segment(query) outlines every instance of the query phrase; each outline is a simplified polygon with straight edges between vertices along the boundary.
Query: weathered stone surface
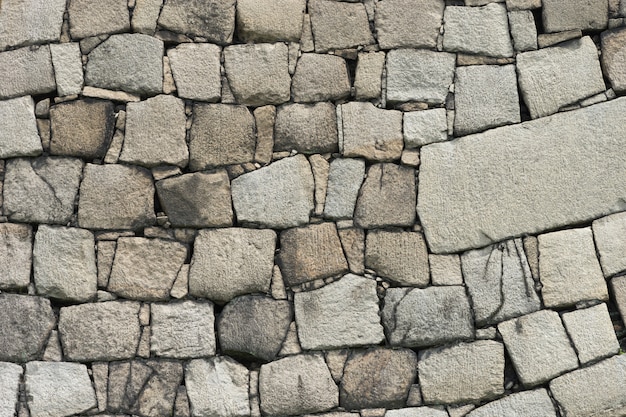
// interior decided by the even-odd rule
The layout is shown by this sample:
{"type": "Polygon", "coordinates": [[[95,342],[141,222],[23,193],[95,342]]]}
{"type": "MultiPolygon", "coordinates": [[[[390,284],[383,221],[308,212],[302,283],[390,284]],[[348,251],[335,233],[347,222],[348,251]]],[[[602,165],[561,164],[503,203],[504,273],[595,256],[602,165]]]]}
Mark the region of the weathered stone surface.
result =
{"type": "Polygon", "coordinates": [[[23,362],[40,359],[47,339],[55,324],[55,316],[48,300],[40,297],[12,294],[0,294],[0,309],[3,313],[0,317],[0,361],[23,362]]]}
{"type": "Polygon", "coordinates": [[[111,0],[106,2],[102,2],[97,0],[71,0],[68,7],[70,28],[70,33],[73,39],[79,39],[102,34],[115,33],[127,31],[130,29],[130,18],[127,0],[111,0]]]}
{"type": "Polygon", "coordinates": [[[257,292],[268,292],[270,288],[276,239],[276,234],[271,230],[258,230],[238,228],[200,230],[195,240],[194,251],[189,276],[189,291],[192,296],[204,297],[221,302],[226,302],[238,295],[257,292]]]}
{"type": "Polygon", "coordinates": [[[318,154],[309,156],[309,161],[313,175],[315,184],[315,207],[314,214],[318,216],[322,215],[325,203],[328,184],[328,178],[330,167],[330,165],[324,157],[318,154]]]}
{"type": "Polygon", "coordinates": [[[358,275],[364,275],[364,256],[365,234],[363,229],[352,227],[344,229],[339,229],[338,231],[344,252],[351,272],[358,275]]]}
{"type": "Polygon", "coordinates": [[[11,416],[15,415],[16,405],[18,401],[20,380],[22,373],[22,367],[16,364],[5,362],[0,362],[0,415],[5,416],[11,416]]]}
{"type": "Polygon", "coordinates": [[[626,259],[623,255],[626,251],[626,239],[623,237],[626,236],[626,213],[618,213],[595,220],[592,224],[594,239],[597,249],[601,266],[605,276],[612,276],[626,269],[626,259]]]}
{"type": "Polygon", "coordinates": [[[192,301],[188,300],[180,303],[160,304],[152,304],[151,311],[151,350],[156,356],[172,358],[190,358],[215,355],[216,347],[214,324],[213,304],[209,302],[192,301]]]}
{"type": "Polygon", "coordinates": [[[292,83],[293,100],[296,102],[311,102],[337,100],[344,99],[350,95],[350,81],[348,77],[348,71],[345,60],[338,56],[333,55],[308,53],[302,55],[298,61],[292,83]]]}
{"type": "Polygon", "coordinates": [[[506,5],[508,10],[527,10],[540,8],[542,4],[542,0],[506,0],[506,5]]]}
{"type": "Polygon", "coordinates": [[[354,82],[355,96],[356,100],[364,100],[380,98],[382,89],[382,77],[385,61],[385,54],[382,52],[370,52],[368,53],[359,53],[358,60],[354,82]]]}
{"type": "Polygon", "coordinates": [[[623,198],[626,193],[623,182],[618,180],[619,175],[626,174],[626,161],[622,156],[623,143],[616,133],[624,127],[616,121],[626,112],[626,99],[616,99],[611,101],[519,125],[498,128],[452,142],[428,145],[422,148],[419,183],[418,212],[430,248],[434,253],[452,252],[481,247],[514,236],[528,234],[586,221],[614,212],[624,210],[623,198]]]}
{"type": "Polygon", "coordinates": [[[207,417],[211,416],[222,417],[230,416],[235,417],[241,417],[250,416],[250,404],[248,398],[249,381],[250,377],[249,372],[244,366],[227,357],[216,357],[216,358],[192,360],[186,367],[185,383],[193,417],[207,417]]]}
{"type": "Polygon", "coordinates": [[[150,35],[154,34],[157,25],[157,21],[163,5],[163,0],[136,0],[132,15],[131,25],[133,33],[134,32],[144,33],[150,35]]]}
{"type": "Polygon", "coordinates": [[[355,225],[364,228],[376,228],[388,226],[411,226],[416,218],[415,209],[416,189],[415,173],[413,169],[388,163],[372,165],[367,172],[367,176],[362,187],[357,201],[354,218],[355,225]]]}
{"type": "Polygon", "coordinates": [[[448,413],[443,408],[425,407],[409,407],[411,408],[406,408],[391,410],[387,410],[384,415],[386,417],[449,417],[448,413]]]}
{"type": "Polygon", "coordinates": [[[51,157],[41,157],[36,159],[15,158],[7,161],[3,195],[4,199],[3,210],[5,215],[11,220],[22,222],[53,223],[64,224],[68,222],[73,214],[75,197],[77,193],[83,165],[81,160],[73,158],[51,157]]]}
{"type": "Polygon", "coordinates": [[[206,38],[209,42],[213,42],[219,44],[227,44],[232,42],[235,25],[235,1],[231,0],[211,0],[207,1],[189,0],[166,0],[159,16],[158,25],[171,31],[184,34],[190,36],[198,36],[206,38]]]}
{"type": "Polygon", "coordinates": [[[261,366],[259,377],[260,408],[263,413],[270,415],[292,415],[326,411],[339,405],[339,398],[338,388],[335,384],[321,354],[304,354],[284,358],[261,366]]]}
{"type": "Polygon", "coordinates": [[[42,153],[42,146],[40,137],[37,128],[35,116],[35,107],[33,99],[29,96],[26,96],[3,101],[0,101],[0,158],[9,158],[19,156],[35,156],[42,153]]]}
{"type": "Polygon", "coordinates": [[[57,86],[57,91],[60,96],[65,96],[73,94],[80,94],[84,82],[80,48],[78,43],[65,43],[61,44],[50,44],[51,55],[55,73],[55,78],[57,86]]]}
{"type": "Polygon", "coordinates": [[[446,110],[442,108],[410,112],[403,113],[403,127],[404,143],[406,148],[415,148],[432,143],[444,141],[448,139],[447,132],[447,117],[446,110]]]}
{"type": "Polygon", "coordinates": [[[265,165],[269,164],[271,162],[273,155],[275,122],[276,116],[276,107],[272,105],[257,107],[253,113],[255,118],[257,142],[256,141],[255,158],[255,162],[265,165]]]}
{"type": "Polygon", "coordinates": [[[441,403],[448,404],[470,402],[479,402],[497,397],[503,393],[504,373],[505,362],[503,345],[495,341],[478,341],[470,343],[462,343],[452,347],[432,349],[422,352],[418,364],[419,381],[425,404],[441,403]]]}
{"type": "Polygon", "coordinates": [[[162,41],[153,37],[141,34],[121,34],[112,36],[98,46],[89,54],[86,69],[85,81],[86,85],[113,90],[121,90],[131,93],[142,95],[154,95],[162,92],[163,80],[163,69],[162,60],[164,47],[162,41]],[[136,70],[141,67],[141,71],[136,70]]]}
{"type": "Polygon", "coordinates": [[[26,1],[7,1],[3,6],[0,15],[0,50],[4,50],[8,47],[45,43],[59,40],[63,21],[63,16],[66,4],[64,0],[28,0],[26,1]]]}
{"type": "Polygon", "coordinates": [[[444,103],[450,86],[453,81],[456,58],[454,54],[424,50],[406,49],[398,49],[389,52],[387,58],[387,101],[393,103],[397,102],[416,101],[432,104],[439,104],[444,103]]]}
{"type": "Polygon", "coordinates": [[[303,349],[309,350],[330,349],[352,346],[377,344],[384,340],[383,330],[378,313],[378,298],[376,294],[376,282],[371,279],[349,274],[339,280],[316,290],[296,293],[294,302],[295,308],[295,313],[299,339],[303,349]]]}
{"type": "Polygon", "coordinates": [[[291,286],[318,279],[341,275],[349,269],[343,253],[336,227],[334,223],[321,223],[298,228],[294,228],[283,231],[280,235],[281,249],[278,260],[280,264],[283,276],[287,284],[291,286]]]}
{"type": "Polygon", "coordinates": [[[236,19],[239,38],[246,42],[299,41],[302,31],[303,16],[306,6],[306,0],[241,0],[237,2],[237,10],[236,19]]]}
{"type": "Polygon", "coordinates": [[[333,160],[330,165],[327,194],[324,209],[324,216],[333,219],[345,219],[352,218],[358,195],[365,173],[365,162],[360,159],[339,158],[333,160]]]}
{"type": "Polygon", "coordinates": [[[620,349],[606,304],[603,303],[592,307],[563,314],[562,319],[568,334],[572,340],[580,362],[584,364],[616,354],[620,349]]]}
{"type": "Polygon", "coordinates": [[[550,391],[567,417],[580,417],[596,415],[618,416],[626,412],[626,355],[619,355],[608,359],[592,366],[572,372],[557,378],[550,382],[550,391]]]}
{"type": "Polygon", "coordinates": [[[626,46],[626,30],[624,28],[611,31],[603,32],[601,37],[602,47],[602,53],[601,58],[604,71],[611,83],[611,87],[617,92],[622,92],[626,91],[626,46]]]}
{"type": "Polygon", "coordinates": [[[371,160],[380,161],[390,161],[400,158],[403,146],[402,125],[402,113],[396,110],[387,110],[376,108],[371,102],[351,102],[341,105],[343,144],[341,149],[344,157],[364,157],[371,160]]]}
{"type": "Polygon", "coordinates": [[[238,103],[249,105],[280,104],[290,100],[290,91],[291,79],[288,71],[289,67],[288,60],[288,46],[282,42],[273,44],[257,44],[235,45],[224,48],[224,54],[226,75],[231,89],[238,103]]]}
{"type": "Polygon", "coordinates": [[[308,223],[310,214],[314,207],[314,181],[309,163],[304,155],[298,155],[275,162],[268,166],[240,176],[232,181],[231,186],[233,203],[238,221],[244,223],[250,223],[268,227],[282,229],[302,225],[308,223]]]}
{"type": "Polygon", "coordinates": [[[536,50],[538,46],[537,41],[537,31],[534,16],[530,10],[522,10],[518,11],[510,11],[508,14],[510,28],[514,49],[518,52],[522,52],[532,50],[536,50]]]}
{"type": "Polygon", "coordinates": [[[614,299],[623,321],[626,319],[626,276],[619,276],[621,277],[616,277],[611,280],[611,286],[614,299]]]}
{"type": "Polygon", "coordinates": [[[374,270],[378,275],[403,286],[416,286],[423,287],[428,285],[430,280],[427,248],[421,233],[397,231],[374,230],[368,232],[366,241],[365,262],[365,267],[374,270]]]}
{"type": "Polygon", "coordinates": [[[56,88],[53,65],[49,45],[37,47],[27,47],[0,53],[0,73],[4,74],[3,82],[0,85],[0,99],[12,98],[21,96],[48,93],[54,91],[56,88]]]}
{"type": "Polygon", "coordinates": [[[344,409],[355,410],[366,408],[390,408],[401,407],[405,404],[410,388],[416,377],[417,369],[417,355],[409,349],[401,349],[395,350],[383,348],[376,348],[365,351],[355,351],[349,357],[345,365],[340,387],[340,404],[344,409]]]}
{"type": "Polygon", "coordinates": [[[463,285],[463,278],[460,259],[458,255],[440,255],[430,254],[428,257],[431,277],[432,285],[463,285]]]}
{"type": "Polygon", "coordinates": [[[509,33],[509,27],[506,7],[501,4],[491,3],[481,7],[470,7],[454,6],[446,7],[444,14],[444,27],[443,46],[444,50],[452,52],[460,52],[497,57],[511,57],[514,53],[509,33]]]}
{"type": "Polygon", "coordinates": [[[140,329],[138,315],[140,306],[138,302],[111,301],[107,302],[84,304],[61,308],[58,327],[64,354],[67,359],[75,361],[104,361],[126,359],[133,357],[139,341],[140,329]]]}
{"type": "Polygon", "coordinates": [[[137,229],[154,224],[155,219],[154,206],[154,188],[150,171],[139,167],[131,167],[117,164],[103,165],[86,164],[81,185],[78,209],[78,222],[81,227],[99,229],[137,229]]]}
{"type": "Polygon", "coordinates": [[[221,49],[219,46],[210,44],[190,44],[181,44],[174,48],[168,50],[167,53],[179,97],[187,99],[212,102],[219,100],[221,95],[220,61],[221,49]]]}
{"type": "Polygon", "coordinates": [[[325,103],[304,104],[294,103],[281,106],[277,108],[274,132],[274,151],[287,151],[296,150],[301,153],[310,154],[332,152],[336,152],[338,148],[338,138],[335,106],[331,103],[325,103]]]}
{"type": "Polygon", "coordinates": [[[578,360],[575,352],[571,345],[558,313],[548,310],[543,310],[498,324],[498,330],[502,337],[521,383],[526,386],[534,386],[545,382],[566,372],[578,367],[578,360]]]}
{"type": "Polygon", "coordinates": [[[605,0],[577,0],[564,3],[557,0],[542,0],[542,14],[543,26],[546,32],[559,32],[573,29],[588,30],[601,30],[606,28],[608,23],[608,2],[605,0]]]}
{"type": "Polygon", "coordinates": [[[290,303],[285,300],[275,300],[266,296],[253,295],[237,297],[225,306],[217,322],[217,330],[222,352],[234,355],[252,356],[267,361],[273,360],[280,350],[292,320],[292,309],[290,303]]]}
{"type": "Polygon", "coordinates": [[[362,45],[368,45],[374,43],[374,39],[370,30],[367,14],[364,5],[360,3],[351,3],[322,0],[313,0],[308,5],[308,11],[310,16],[313,34],[315,42],[315,52],[322,53],[336,49],[347,49],[362,45]]]}
{"type": "Polygon", "coordinates": [[[417,2],[409,0],[391,0],[381,2],[376,6],[375,24],[379,46],[383,49],[402,48],[412,47],[417,48],[435,48],[437,44],[437,39],[442,20],[445,5],[443,0],[421,0],[417,2]]]}
{"type": "Polygon", "coordinates": [[[87,159],[99,159],[105,156],[113,135],[115,124],[115,108],[112,102],[92,99],[82,99],[53,105],[50,110],[51,132],[50,152],[54,154],[75,156],[87,159]]]}
{"type": "Polygon", "coordinates": [[[62,416],[68,416],[82,413],[96,406],[96,399],[87,368],[84,364],[80,364],[60,362],[30,362],[26,364],[25,379],[25,386],[28,393],[28,404],[31,417],[62,416]]]}
{"type": "Polygon", "coordinates": [[[533,391],[525,391],[511,394],[503,398],[484,405],[470,412],[466,417],[523,417],[527,416],[546,417],[556,417],[556,412],[554,406],[550,397],[545,389],[541,388],[533,391]]]}
{"type": "Polygon", "coordinates": [[[540,255],[539,260],[539,267],[542,286],[542,296],[544,303],[547,307],[561,307],[575,304],[580,301],[591,300],[608,300],[608,290],[596,255],[591,228],[564,230],[540,235],[538,238],[540,255]]]}
{"type": "Polygon", "coordinates": [[[533,118],[542,117],[557,112],[560,108],[601,92],[606,89],[603,79],[597,52],[595,45],[589,36],[557,46],[523,53],[517,56],[517,67],[520,88],[526,104],[533,118]]]}
{"type": "Polygon", "coordinates": [[[30,275],[32,259],[32,227],[28,225],[5,223],[0,223],[0,290],[8,290],[24,288],[28,286],[30,282],[30,275]]]}

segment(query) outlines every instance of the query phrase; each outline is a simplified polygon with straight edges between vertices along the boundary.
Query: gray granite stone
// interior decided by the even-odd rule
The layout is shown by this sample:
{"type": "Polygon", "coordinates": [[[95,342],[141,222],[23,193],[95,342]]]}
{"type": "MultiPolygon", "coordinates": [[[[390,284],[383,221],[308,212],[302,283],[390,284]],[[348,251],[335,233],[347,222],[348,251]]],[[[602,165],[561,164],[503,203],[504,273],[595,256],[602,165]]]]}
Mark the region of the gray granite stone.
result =
{"type": "Polygon", "coordinates": [[[374,271],[377,275],[387,279],[399,285],[424,287],[428,285],[430,280],[427,248],[422,234],[413,232],[378,230],[374,230],[367,233],[365,257],[365,267],[374,271]]]}
{"type": "Polygon", "coordinates": [[[626,235],[626,213],[617,213],[596,220],[592,223],[593,235],[602,269],[606,277],[614,275],[622,271],[626,270],[626,259],[622,255],[626,250],[626,238],[622,237],[626,235]]]}
{"type": "Polygon", "coordinates": [[[365,163],[362,159],[338,158],[333,160],[330,164],[327,193],[324,208],[324,217],[335,219],[349,219],[353,216],[359,190],[363,181],[365,174],[365,163]]]}
{"type": "Polygon", "coordinates": [[[105,34],[129,31],[130,27],[130,15],[127,0],[111,0],[104,2],[97,0],[71,0],[68,5],[69,23],[69,27],[70,33],[73,39],[78,39],[105,34]]]}
{"type": "Polygon", "coordinates": [[[211,44],[181,44],[167,51],[174,80],[176,85],[178,96],[181,98],[202,101],[212,102],[219,101],[221,94],[220,62],[221,50],[219,46],[211,44]]]}
{"type": "Polygon", "coordinates": [[[443,407],[410,407],[401,409],[387,410],[385,413],[385,417],[449,417],[449,415],[443,407]]]}
{"type": "Polygon", "coordinates": [[[231,43],[235,29],[235,0],[166,0],[161,10],[158,21],[159,26],[171,31],[191,36],[204,37],[210,42],[216,43],[221,45],[231,43]]]}
{"type": "Polygon", "coordinates": [[[20,156],[37,156],[43,151],[35,117],[35,105],[31,96],[24,96],[22,97],[0,101],[0,158],[5,159],[20,156]]]}
{"type": "Polygon", "coordinates": [[[609,80],[614,91],[618,92],[622,92],[626,91],[626,47],[624,46],[626,41],[626,30],[622,28],[617,30],[603,32],[601,37],[602,53],[601,58],[604,71],[609,80]]]}
{"type": "Polygon", "coordinates": [[[324,102],[311,104],[292,103],[281,106],[277,108],[274,130],[274,151],[288,151],[295,150],[301,153],[310,154],[332,152],[338,151],[338,139],[336,113],[335,106],[331,103],[324,102]]]}
{"type": "Polygon", "coordinates": [[[60,96],[66,96],[80,93],[84,83],[80,48],[78,43],[50,44],[51,55],[55,73],[55,78],[57,86],[57,91],[60,96]]]}
{"type": "Polygon", "coordinates": [[[461,269],[461,262],[458,255],[441,255],[432,254],[428,255],[431,278],[432,285],[463,285],[463,277],[461,269]]]}
{"type": "Polygon", "coordinates": [[[514,49],[518,52],[522,52],[532,50],[536,50],[538,46],[537,41],[537,31],[534,16],[530,10],[521,10],[517,11],[510,11],[508,14],[510,28],[514,49]]]}
{"type": "Polygon", "coordinates": [[[502,399],[496,400],[470,411],[466,417],[524,417],[528,416],[545,417],[556,417],[557,415],[551,399],[547,391],[543,388],[530,391],[526,391],[510,394],[502,399]]]}
{"type": "Polygon", "coordinates": [[[26,288],[30,282],[30,276],[32,260],[32,227],[29,225],[6,223],[0,223],[0,290],[9,290],[26,288]]]}
{"type": "Polygon", "coordinates": [[[557,0],[542,0],[542,17],[544,30],[549,33],[565,31],[574,29],[587,30],[601,30],[606,28],[608,23],[608,2],[605,0],[576,0],[563,3],[557,0]]]}
{"type": "Polygon", "coordinates": [[[0,362],[0,415],[7,416],[11,416],[15,415],[16,407],[18,402],[20,381],[23,371],[22,367],[19,365],[7,362],[0,362]]]}
{"type": "Polygon", "coordinates": [[[237,10],[236,19],[239,38],[246,42],[299,41],[302,33],[303,17],[306,6],[306,0],[239,0],[237,3],[237,10]]]}
{"type": "Polygon", "coordinates": [[[381,2],[377,5],[375,15],[375,24],[378,42],[381,49],[404,48],[435,48],[437,44],[437,39],[441,25],[445,5],[443,0],[421,0],[416,2],[409,0],[391,0],[381,2]]]}
{"type": "Polygon", "coordinates": [[[415,148],[432,143],[446,141],[448,137],[447,117],[446,110],[442,108],[436,108],[436,109],[408,112],[403,113],[403,127],[404,143],[406,148],[415,148]]]}
{"type": "Polygon", "coordinates": [[[3,82],[0,85],[0,99],[4,99],[28,95],[35,95],[48,93],[56,90],[56,84],[50,49],[48,45],[35,47],[27,47],[5,52],[0,52],[0,73],[4,74],[3,82]]]}
{"type": "Polygon", "coordinates": [[[348,77],[348,69],[345,60],[339,56],[323,54],[305,53],[298,60],[292,82],[293,101],[298,102],[311,102],[341,100],[350,96],[350,81],[348,77]]]}
{"type": "Polygon", "coordinates": [[[385,62],[385,53],[381,52],[369,52],[365,53],[359,53],[354,81],[355,97],[358,100],[376,99],[381,97],[382,87],[382,79],[385,62]]]}
{"type": "Polygon", "coordinates": [[[370,30],[366,9],[362,3],[352,3],[323,0],[314,0],[308,3],[308,10],[311,21],[313,35],[315,42],[315,52],[320,53],[326,52],[330,50],[351,48],[363,45],[369,45],[374,43],[374,39],[370,30]]]}
{"type": "Polygon", "coordinates": [[[66,3],[65,0],[27,0],[25,1],[7,1],[3,6],[0,15],[0,51],[12,47],[26,45],[45,43],[59,40],[61,34],[61,30],[66,3]]]}
{"type": "Polygon", "coordinates": [[[157,25],[157,21],[163,5],[163,0],[136,0],[132,15],[131,23],[132,31],[149,35],[154,34],[157,25]]]}

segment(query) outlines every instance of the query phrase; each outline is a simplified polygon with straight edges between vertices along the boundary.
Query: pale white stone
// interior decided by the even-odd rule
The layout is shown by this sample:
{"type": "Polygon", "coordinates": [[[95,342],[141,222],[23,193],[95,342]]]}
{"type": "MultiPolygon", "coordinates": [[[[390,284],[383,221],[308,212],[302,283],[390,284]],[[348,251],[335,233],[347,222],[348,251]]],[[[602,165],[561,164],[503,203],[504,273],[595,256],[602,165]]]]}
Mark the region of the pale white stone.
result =
{"type": "Polygon", "coordinates": [[[598,251],[601,266],[605,276],[612,276],[626,269],[626,238],[626,212],[618,213],[595,220],[592,224],[594,238],[598,251]]]}
{"type": "Polygon", "coordinates": [[[429,254],[429,263],[432,285],[463,285],[463,277],[461,269],[461,263],[458,255],[441,255],[429,254]]]}
{"type": "Polygon", "coordinates": [[[521,10],[519,11],[510,11],[508,14],[509,23],[514,47],[516,51],[521,52],[537,49],[537,31],[533,14],[530,10],[521,10]]]}
{"type": "Polygon", "coordinates": [[[403,113],[403,127],[404,143],[407,148],[415,148],[432,143],[441,142],[447,140],[447,118],[446,109],[442,108],[410,112],[403,113]]]}

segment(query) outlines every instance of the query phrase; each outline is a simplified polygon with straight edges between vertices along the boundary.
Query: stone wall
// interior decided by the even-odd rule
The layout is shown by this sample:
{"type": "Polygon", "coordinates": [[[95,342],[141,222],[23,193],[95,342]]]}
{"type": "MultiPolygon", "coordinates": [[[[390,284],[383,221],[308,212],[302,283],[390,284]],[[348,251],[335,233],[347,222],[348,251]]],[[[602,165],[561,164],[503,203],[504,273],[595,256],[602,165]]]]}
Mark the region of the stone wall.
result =
{"type": "Polygon", "coordinates": [[[626,340],[626,97],[626,1],[608,0],[120,0],[0,0],[0,417],[127,416],[154,417],[206,417],[314,415],[333,417],[569,417],[626,415],[626,340]]]}

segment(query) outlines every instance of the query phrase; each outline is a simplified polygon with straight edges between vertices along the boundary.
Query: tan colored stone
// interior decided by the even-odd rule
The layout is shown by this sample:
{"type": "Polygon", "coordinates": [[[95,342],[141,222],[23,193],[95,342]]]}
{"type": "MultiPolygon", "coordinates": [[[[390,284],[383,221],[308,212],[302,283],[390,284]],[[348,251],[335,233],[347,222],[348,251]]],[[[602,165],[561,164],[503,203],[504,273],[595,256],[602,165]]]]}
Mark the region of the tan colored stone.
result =
{"type": "Polygon", "coordinates": [[[380,276],[403,286],[416,286],[423,287],[428,285],[430,281],[427,246],[421,233],[397,231],[375,230],[368,232],[365,247],[365,267],[373,270],[380,276]]]}

